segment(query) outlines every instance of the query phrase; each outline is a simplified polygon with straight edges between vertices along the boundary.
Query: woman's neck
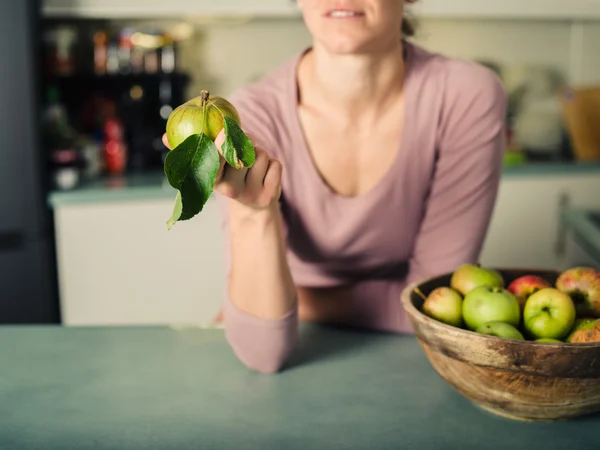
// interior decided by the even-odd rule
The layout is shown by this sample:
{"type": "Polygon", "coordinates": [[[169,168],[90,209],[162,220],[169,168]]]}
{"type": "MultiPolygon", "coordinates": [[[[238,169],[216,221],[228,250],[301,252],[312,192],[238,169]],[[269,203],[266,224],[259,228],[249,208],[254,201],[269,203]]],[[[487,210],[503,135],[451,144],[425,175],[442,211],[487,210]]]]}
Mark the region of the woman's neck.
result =
{"type": "Polygon", "coordinates": [[[400,93],[402,89],[405,69],[403,54],[404,45],[401,41],[388,49],[377,54],[359,55],[336,55],[330,53],[325,49],[316,44],[306,55],[301,65],[299,75],[303,99],[303,103],[308,105],[325,104],[337,109],[344,110],[351,117],[363,115],[370,110],[374,112],[398,97],[394,93],[400,93]]]}

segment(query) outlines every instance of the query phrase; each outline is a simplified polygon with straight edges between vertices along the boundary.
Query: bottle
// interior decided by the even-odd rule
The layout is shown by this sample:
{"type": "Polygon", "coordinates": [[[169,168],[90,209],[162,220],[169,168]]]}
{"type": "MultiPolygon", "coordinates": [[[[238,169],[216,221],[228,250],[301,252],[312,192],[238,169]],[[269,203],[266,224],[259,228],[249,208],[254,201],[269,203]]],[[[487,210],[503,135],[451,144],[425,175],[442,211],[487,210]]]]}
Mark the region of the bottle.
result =
{"type": "Polygon", "coordinates": [[[131,39],[132,31],[126,28],[127,29],[123,29],[119,35],[118,60],[119,73],[123,74],[129,74],[131,71],[131,60],[132,44],[131,39]]]}
{"type": "Polygon", "coordinates": [[[94,61],[95,73],[101,75],[106,73],[107,69],[107,44],[108,40],[106,32],[96,32],[93,39],[94,41],[94,61]]]}
{"type": "Polygon", "coordinates": [[[118,43],[113,39],[111,39],[108,45],[107,51],[106,68],[106,73],[112,75],[116,74],[119,69],[119,52],[118,43]]]}
{"type": "Polygon", "coordinates": [[[59,93],[56,87],[50,86],[46,93],[46,99],[41,119],[43,143],[47,156],[51,178],[55,188],[63,190],[73,188],[79,181],[81,163],[77,146],[77,136],[69,122],[66,109],[59,99],[59,93]]]}
{"type": "Polygon", "coordinates": [[[111,103],[107,105],[107,113],[103,128],[104,142],[103,141],[104,164],[106,171],[110,174],[124,174],[127,162],[127,146],[123,138],[124,132],[122,123],[116,115],[114,104],[111,103]]]}
{"type": "Polygon", "coordinates": [[[166,74],[175,72],[175,51],[174,44],[173,40],[169,34],[165,34],[163,38],[164,45],[161,48],[160,62],[161,66],[161,71],[166,74]]]}

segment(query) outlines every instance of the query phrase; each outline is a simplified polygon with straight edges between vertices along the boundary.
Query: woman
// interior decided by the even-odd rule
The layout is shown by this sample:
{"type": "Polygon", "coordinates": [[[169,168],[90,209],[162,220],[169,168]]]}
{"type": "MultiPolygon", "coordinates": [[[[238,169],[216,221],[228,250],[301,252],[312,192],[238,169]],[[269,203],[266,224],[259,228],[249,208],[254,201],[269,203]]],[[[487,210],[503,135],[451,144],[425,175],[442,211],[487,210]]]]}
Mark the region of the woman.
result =
{"type": "Polygon", "coordinates": [[[433,54],[405,41],[402,37],[404,6],[412,0],[299,0],[304,20],[313,37],[313,45],[259,81],[236,92],[230,99],[240,112],[243,127],[257,147],[257,161],[250,170],[222,168],[216,186],[223,209],[227,242],[229,297],[223,310],[227,338],[240,360],[249,367],[264,373],[276,373],[285,364],[297,341],[298,319],[407,334],[412,330],[400,302],[401,291],[408,283],[455,269],[459,264],[477,261],[494,206],[502,165],[506,99],[501,83],[493,73],[482,66],[433,54]]]}

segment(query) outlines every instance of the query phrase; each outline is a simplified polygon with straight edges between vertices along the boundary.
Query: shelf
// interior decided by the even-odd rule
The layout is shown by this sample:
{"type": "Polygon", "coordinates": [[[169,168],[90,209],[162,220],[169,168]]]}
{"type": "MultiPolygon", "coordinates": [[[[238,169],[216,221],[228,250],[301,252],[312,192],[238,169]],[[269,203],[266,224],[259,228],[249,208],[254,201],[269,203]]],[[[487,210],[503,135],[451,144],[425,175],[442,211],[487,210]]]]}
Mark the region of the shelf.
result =
{"type": "MultiPolygon", "coordinates": [[[[159,18],[178,19],[184,16],[203,15],[279,17],[300,17],[300,12],[296,2],[292,0],[257,0],[253,1],[243,0],[172,0],[168,2],[161,0],[105,0],[101,2],[96,0],[44,0],[42,10],[45,17],[100,18],[112,19],[125,18],[159,18]]],[[[422,0],[409,7],[415,15],[422,18],[489,19],[506,19],[569,20],[589,20],[600,19],[600,0],[505,0],[501,1],[481,0],[422,0]]]]}
{"type": "Polygon", "coordinates": [[[242,0],[171,0],[167,2],[160,0],[105,0],[101,2],[96,0],[44,0],[42,12],[47,17],[105,18],[109,19],[128,18],[157,18],[180,19],[186,15],[222,15],[226,16],[239,15],[253,15],[269,17],[300,17],[299,9],[294,0],[258,0],[254,1],[242,0]]]}
{"type": "Polygon", "coordinates": [[[133,74],[124,74],[120,73],[112,74],[99,74],[82,72],[69,75],[44,75],[44,81],[49,83],[56,82],[60,83],[65,82],[123,82],[156,81],[170,79],[176,82],[180,81],[184,82],[189,81],[190,77],[188,74],[179,72],[171,73],[159,73],[151,74],[145,73],[133,74]]]}
{"type": "Polygon", "coordinates": [[[461,0],[423,0],[409,7],[415,16],[426,18],[485,19],[511,19],[515,20],[524,19],[551,20],[589,20],[600,19],[600,0],[505,0],[501,1],[461,0]]]}

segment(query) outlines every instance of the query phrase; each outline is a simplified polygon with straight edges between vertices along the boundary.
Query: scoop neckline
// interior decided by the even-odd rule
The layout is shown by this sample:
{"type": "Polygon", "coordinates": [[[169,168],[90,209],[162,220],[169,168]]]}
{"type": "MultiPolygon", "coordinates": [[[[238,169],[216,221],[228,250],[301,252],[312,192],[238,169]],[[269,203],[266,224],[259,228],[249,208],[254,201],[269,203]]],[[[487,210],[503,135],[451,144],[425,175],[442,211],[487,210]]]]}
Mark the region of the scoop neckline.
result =
{"type": "Polygon", "coordinates": [[[307,172],[311,179],[318,187],[321,194],[325,195],[328,199],[349,204],[366,202],[387,188],[392,178],[398,173],[398,169],[405,154],[410,131],[413,127],[412,120],[413,115],[408,112],[413,111],[413,90],[410,86],[413,77],[414,67],[414,49],[410,43],[404,41],[405,55],[405,70],[403,88],[404,101],[402,119],[399,123],[402,127],[402,133],[395,156],[387,170],[377,183],[364,193],[358,195],[346,196],[335,191],[323,178],[317,168],[309,148],[299,116],[298,67],[303,57],[312,47],[307,48],[297,56],[291,68],[292,72],[291,81],[288,86],[293,108],[293,132],[296,140],[299,144],[302,163],[307,166],[307,172]]]}

